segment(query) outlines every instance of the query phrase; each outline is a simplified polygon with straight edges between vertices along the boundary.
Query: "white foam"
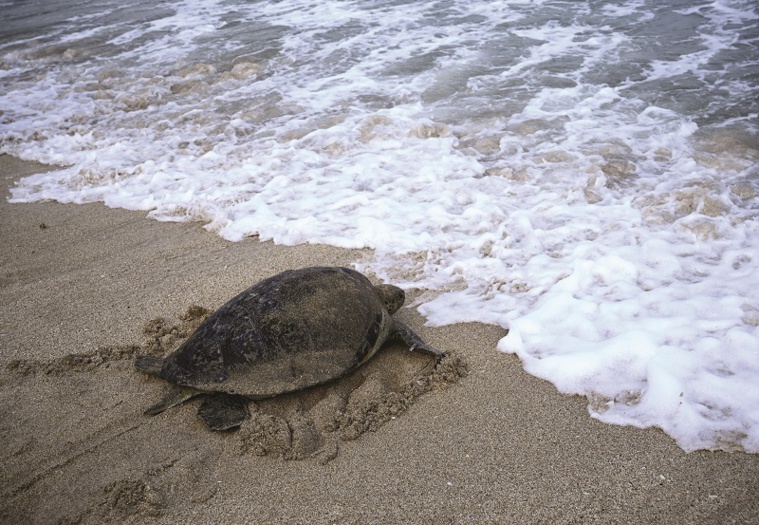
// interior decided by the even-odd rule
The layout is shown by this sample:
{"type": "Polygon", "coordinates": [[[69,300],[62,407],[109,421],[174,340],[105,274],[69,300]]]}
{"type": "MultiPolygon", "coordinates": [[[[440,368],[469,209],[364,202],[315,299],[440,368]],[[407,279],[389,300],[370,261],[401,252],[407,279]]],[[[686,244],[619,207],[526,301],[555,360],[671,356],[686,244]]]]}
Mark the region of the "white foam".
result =
{"type": "Polygon", "coordinates": [[[477,320],[510,329],[497,348],[517,354],[529,372],[553,382],[563,392],[588,395],[590,414],[606,422],[664,428],[684,449],[713,448],[759,452],[759,299],[756,160],[759,156],[750,116],[709,88],[692,87],[712,114],[729,117],[699,126],[700,110],[689,115],[670,90],[673,78],[685,75],[744,97],[750,92],[745,76],[759,58],[750,52],[721,71],[711,66],[747,38],[730,24],[749,27],[753,10],[746,2],[713,3],[679,13],[639,0],[595,11],[580,1],[571,16],[557,21],[554,2],[467,2],[445,7],[429,2],[383,5],[292,0],[252,5],[205,0],[167,3],[150,17],[120,20],[114,16],[71,17],[72,30],[0,43],[6,89],[0,94],[0,151],[68,167],[24,179],[12,192],[15,203],[51,198],[64,202],[104,201],[109,206],[146,210],[156,220],[204,220],[208,229],[232,241],[255,235],[284,244],[315,242],[375,249],[375,259],[362,268],[405,287],[425,288],[419,308],[434,325],[477,320]],[[662,17],[698,16],[703,22],[691,33],[659,36],[693,44],[675,58],[653,54],[629,28],[662,17]],[[93,39],[108,56],[89,53],[93,39]]]}

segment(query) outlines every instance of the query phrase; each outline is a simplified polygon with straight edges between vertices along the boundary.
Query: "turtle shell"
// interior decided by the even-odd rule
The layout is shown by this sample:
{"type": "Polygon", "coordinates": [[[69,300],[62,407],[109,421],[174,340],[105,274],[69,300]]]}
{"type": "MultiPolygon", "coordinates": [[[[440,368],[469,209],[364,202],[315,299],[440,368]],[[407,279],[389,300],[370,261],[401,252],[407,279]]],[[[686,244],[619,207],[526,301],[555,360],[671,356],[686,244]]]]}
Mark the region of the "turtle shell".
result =
{"type": "Polygon", "coordinates": [[[239,294],[207,318],[184,343],[164,360],[159,376],[171,383],[205,392],[222,392],[256,398],[263,398],[298,390],[329,381],[361,365],[379,349],[393,330],[393,320],[376,289],[366,277],[352,269],[331,267],[315,267],[284,272],[262,281],[239,294]]]}

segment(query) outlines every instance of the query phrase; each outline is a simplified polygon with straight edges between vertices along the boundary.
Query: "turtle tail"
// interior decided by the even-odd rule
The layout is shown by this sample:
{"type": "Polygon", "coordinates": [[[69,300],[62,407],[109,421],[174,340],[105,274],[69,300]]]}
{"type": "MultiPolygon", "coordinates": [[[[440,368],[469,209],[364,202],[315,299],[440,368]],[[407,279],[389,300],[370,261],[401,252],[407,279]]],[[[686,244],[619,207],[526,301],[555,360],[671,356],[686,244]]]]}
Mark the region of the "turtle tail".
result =
{"type": "Polygon", "coordinates": [[[134,365],[137,370],[150,375],[158,376],[162,368],[164,360],[160,357],[151,355],[138,355],[135,359],[134,365]]]}

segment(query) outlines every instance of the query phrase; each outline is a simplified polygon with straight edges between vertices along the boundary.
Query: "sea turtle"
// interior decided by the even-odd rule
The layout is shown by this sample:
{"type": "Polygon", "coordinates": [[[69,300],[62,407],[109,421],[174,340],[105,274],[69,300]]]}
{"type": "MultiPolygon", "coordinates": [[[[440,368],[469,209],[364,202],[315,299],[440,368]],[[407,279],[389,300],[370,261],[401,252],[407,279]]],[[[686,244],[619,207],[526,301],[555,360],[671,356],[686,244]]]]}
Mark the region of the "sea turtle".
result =
{"type": "Polygon", "coordinates": [[[145,414],[157,414],[198,394],[210,394],[197,411],[206,426],[214,430],[223,430],[236,427],[249,417],[246,399],[262,399],[328,382],[362,365],[389,340],[400,340],[412,349],[421,349],[434,355],[437,363],[445,354],[426,344],[410,327],[390,317],[404,304],[405,295],[402,289],[391,285],[374,285],[362,274],[351,269],[338,267],[313,267],[283,272],[255,284],[232,299],[206,319],[186,341],[165,359],[155,356],[139,356],[135,362],[136,369],[159,376],[174,386],[163,400],[148,409],[145,414]]]}

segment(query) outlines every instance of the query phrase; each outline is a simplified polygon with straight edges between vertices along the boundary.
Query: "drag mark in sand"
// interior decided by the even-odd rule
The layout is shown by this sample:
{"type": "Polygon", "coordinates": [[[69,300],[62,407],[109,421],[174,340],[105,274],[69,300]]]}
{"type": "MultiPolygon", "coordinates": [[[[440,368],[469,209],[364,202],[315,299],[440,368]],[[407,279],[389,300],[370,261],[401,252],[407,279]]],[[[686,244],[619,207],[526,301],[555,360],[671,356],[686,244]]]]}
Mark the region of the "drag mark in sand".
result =
{"type": "Polygon", "coordinates": [[[112,346],[52,359],[25,359],[12,361],[1,369],[0,412],[4,413],[0,434],[5,443],[1,487],[0,521],[19,523],[88,523],[158,516],[174,505],[201,504],[216,496],[225,462],[261,462],[263,454],[288,459],[310,459],[323,464],[338,456],[340,442],[354,441],[367,431],[373,432],[402,415],[423,395],[434,390],[441,392],[467,374],[469,366],[455,355],[450,355],[433,369],[429,357],[395,345],[384,348],[362,368],[328,384],[250,404],[254,416],[236,432],[208,432],[184,407],[150,419],[142,414],[158,383],[134,370],[132,362],[137,355],[164,355],[178,346],[210,312],[194,305],[176,321],[156,318],[146,323],[141,344],[112,346]],[[55,508],[38,508],[33,502],[53,493],[60,504],[55,508]]]}

